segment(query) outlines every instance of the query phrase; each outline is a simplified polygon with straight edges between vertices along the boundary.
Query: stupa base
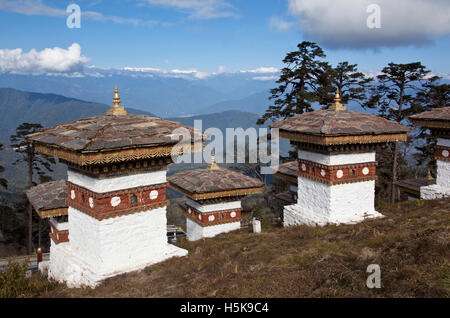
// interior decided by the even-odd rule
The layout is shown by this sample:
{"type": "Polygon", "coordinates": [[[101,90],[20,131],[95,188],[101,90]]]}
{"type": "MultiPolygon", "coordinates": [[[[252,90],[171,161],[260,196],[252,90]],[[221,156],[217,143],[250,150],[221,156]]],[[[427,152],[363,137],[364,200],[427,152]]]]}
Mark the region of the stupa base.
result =
{"type": "Polygon", "coordinates": [[[49,263],[41,266],[48,270],[48,278],[56,281],[60,283],[65,283],[70,288],[79,288],[84,286],[94,288],[98,286],[101,282],[108,278],[134,271],[142,270],[146,267],[163,261],[173,257],[182,257],[187,255],[188,251],[167,243],[166,248],[154,254],[150,255],[145,259],[129,267],[118,269],[113,272],[99,273],[85,262],[77,257],[71,250],[70,242],[65,242],[57,245],[53,245],[51,250],[49,263]]]}
{"type": "Polygon", "coordinates": [[[236,222],[222,224],[210,226],[203,227],[193,221],[189,218],[186,219],[187,239],[190,241],[194,241],[199,240],[203,238],[208,238],[213,237],[220,234],[240,229],[240,221],[236,222]]]}
{"type": "Polygon", "coordinates": [[[367,219],[384,217],[382,214],[376,211],[364,212],[349,214],[342,216],[329,216],[308,211],[301,211],[300,207],[297,203],[293,205],[289,205],[284,207],[284,217],[283,226],[286,227],[300,225],[305,225],[314,227],[317,226],[323,226],[329,224],[355,224],[363,221],[367,219]]]}
{"type": "Polygon", "coordinates": [[[450,188],[441,186],[436,184],[433,185],[425,186],[420,187],[420,199],[427,200],[440,199],[450,197],[450,188]]]}

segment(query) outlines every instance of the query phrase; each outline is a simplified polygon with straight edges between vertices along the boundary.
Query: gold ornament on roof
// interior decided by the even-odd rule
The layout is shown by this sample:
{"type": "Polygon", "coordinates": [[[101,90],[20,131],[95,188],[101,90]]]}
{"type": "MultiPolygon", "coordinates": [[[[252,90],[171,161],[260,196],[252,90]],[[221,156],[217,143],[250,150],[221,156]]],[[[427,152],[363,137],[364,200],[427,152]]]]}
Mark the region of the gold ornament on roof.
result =
{"type": "Polygon", "coordinates": [[[220,170],[220,167],[216,164],[215,159],[215,153],[212,153],[211,156],[211,162],[207,167],[208,170],[220,170]]]}
{"type": "Polygon", "coordinates": [[[335,100],[334,98],[334,103],[329,106],[328,109],[329,110],[338,111],[342,110],[346,110],[346,107],[341,103],[341,99],[339,91],[339,89],[337,89],[336,91],[335,100]]]}
{"type": "Polygon", "coordinates": [[[428,168],[427,175],[427,180],[434,180],[433,176],[432,176],[430,168],[428,168]]]}
{"type": "Polygon", "coordinates": [[[106,112],[106,115],[119,116],[123,115],[127,115],[128,113],[124,108],[124,107],[120,105],[121,100],[120,99],[118,90],[117,86],[115,86],[113,102],[113,106],[106,112]]]}

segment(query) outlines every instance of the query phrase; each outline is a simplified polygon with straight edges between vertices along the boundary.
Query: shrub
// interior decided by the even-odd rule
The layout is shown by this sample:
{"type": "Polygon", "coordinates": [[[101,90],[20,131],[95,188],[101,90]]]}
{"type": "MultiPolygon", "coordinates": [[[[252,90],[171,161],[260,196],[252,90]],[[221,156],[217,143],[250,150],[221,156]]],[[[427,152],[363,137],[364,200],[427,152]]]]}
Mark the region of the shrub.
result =
{"type": "Polygon", "coordinates": [[[27,258],[24,262],[18,262],[10,261],[6,269],[0,272],[0,298],[7,298],[28,297],[34,295],[43,289],[49,284],[47,280],[39,274],[28,277],[27,273],[29,261],[27,258]]]}

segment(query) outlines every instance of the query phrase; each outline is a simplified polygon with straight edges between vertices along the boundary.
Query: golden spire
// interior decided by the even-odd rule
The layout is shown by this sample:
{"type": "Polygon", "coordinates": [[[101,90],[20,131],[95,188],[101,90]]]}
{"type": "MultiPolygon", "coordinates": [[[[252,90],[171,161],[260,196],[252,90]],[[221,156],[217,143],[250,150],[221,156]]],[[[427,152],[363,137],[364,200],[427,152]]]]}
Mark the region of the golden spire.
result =
{"type": "Polygon", "coordinates": [[[334,98],[334,103],[329,106],[328,109],[329,110],[337,111],[342,110],[346,110],[346,108],[342,103],[341,105],[341,100],[339,92],[339,87],[336,91],[335,100],[334,98]]]}
{"type": "Polygon", "coordinates": [[[434,180],[434,178],[432,177],[430,168],[428,168],[427,176],[427,180],[434,180]]]}
{"type": "Polygon", "coordinates": [[[216,164],[215,159],[215,153],[212,153],[211,156],[211,162],[207,167],[206,169],[211,170],[220,170],[220,167],[216,164]]]}
{"type": "Polygon", "coordinates": [[[116,116],[127,115],[128,113],[124,108],[124,107],[120,105],[121,100],[120,99],[118,90],[117,86],[115,86],[113,102],[113,106],[106,112],[106,115],[111,115],[116,116]]]}

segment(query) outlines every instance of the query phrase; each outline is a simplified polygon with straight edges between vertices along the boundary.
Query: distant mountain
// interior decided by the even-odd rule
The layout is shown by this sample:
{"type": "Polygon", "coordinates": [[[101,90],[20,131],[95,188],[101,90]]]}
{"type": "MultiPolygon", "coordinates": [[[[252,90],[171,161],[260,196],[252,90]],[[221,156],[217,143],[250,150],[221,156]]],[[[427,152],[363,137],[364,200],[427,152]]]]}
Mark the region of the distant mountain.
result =
{"type": "MultiPolygon", "coordinates": [[[[0,141],[5,142],[9,141],[9,136],[15,132],[16,127],[20,124],[25,122],[34,123],[39,123],[45,127],[50,127],[62,123],[99,115],[103,115],[110,106],[103,104],[89,102],[54,94],[45,94],[29,92],[8,88],[0,88],[0,141]]],[[[145,114],[155,116],[150,113],[128,107],[126,108],[130,113],[139,114],[145,114]]]]}
{"type": "Polygon", "coordinates": [[[78,76],[23,75],[6,73],[0,74],[0,87],[7,87],[46,94],[52,93],[83,100],[87,100],[98,103],[109,104],[114,86],[118,86],[124,106],[147,111],[162,117],[169,117],[198,114],[198,110],[223,101],[241,99],[256,93],[267,90],[273,86],[273,80],[260,80],[261,75],[268,75],[248,72],[220,74],[203,78],[197,78],[191,74],[181,73],[175,73],[167,74],[158,72],[88,69],[89,73],[78,76]]]}
{"type": "Polygon", "coordinates": [[[230,110],[239,110],[256,114],[260,115],[264,114],[270,105],[269,99],[270,94],[269,90],[256,93],[241,99],[232,100],[228,100],[217,103],[202,109],[198,109],[198,113],[210,113],[211,111],[218,112],[230,110]]]}

